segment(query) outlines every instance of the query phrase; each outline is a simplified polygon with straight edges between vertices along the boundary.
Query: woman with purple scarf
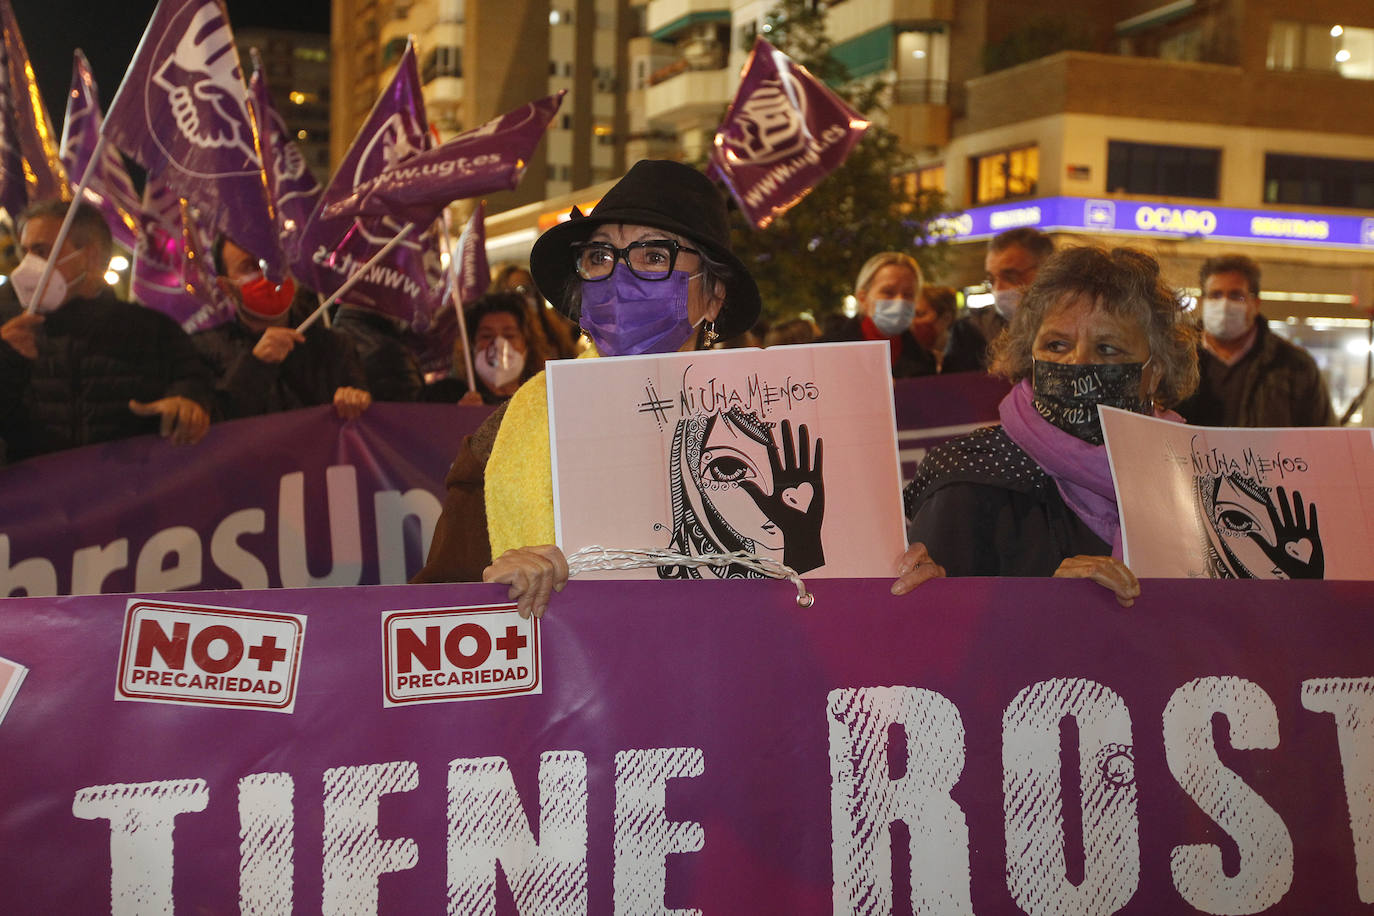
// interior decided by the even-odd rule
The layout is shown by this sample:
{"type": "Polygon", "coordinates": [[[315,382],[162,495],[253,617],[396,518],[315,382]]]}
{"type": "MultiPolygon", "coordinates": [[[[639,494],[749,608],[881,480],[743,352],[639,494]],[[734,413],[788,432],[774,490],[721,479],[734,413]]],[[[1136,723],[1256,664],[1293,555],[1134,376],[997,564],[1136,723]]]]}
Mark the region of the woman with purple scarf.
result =
{"type": "Polygon", "coordinates": [[[929,452],[905,494],[911,546],[901,560],[892,593],[903,594],[928,579],[946,576],[990,576],[1088,578],[1111,589],[1122,606],[1130,606],[1140,593],[1137,578],[1123,563],[1119,517],[1097,406],[1102,404],[1183,422],[1170,408],[1191,393],[1197,383],[1196,332],[1160,275],[1158,262],[1137,249],[1080,247],[1059,252],[1043,265],[1010,325],[992,345],[990,370],[1015,384],[1000,406],[1001,424],[939,445],[929,452]]]}

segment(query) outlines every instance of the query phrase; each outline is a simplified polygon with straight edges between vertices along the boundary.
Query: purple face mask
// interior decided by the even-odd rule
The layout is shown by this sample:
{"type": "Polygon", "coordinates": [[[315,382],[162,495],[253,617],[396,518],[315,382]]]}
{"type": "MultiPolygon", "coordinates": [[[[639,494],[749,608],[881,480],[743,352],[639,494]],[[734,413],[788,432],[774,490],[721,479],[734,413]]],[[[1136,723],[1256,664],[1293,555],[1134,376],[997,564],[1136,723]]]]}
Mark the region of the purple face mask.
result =
{"type": "Polygon", "coordinates": [[[608,279],[595,282],[583,282],[580,323],[590,336],[602,356],[615,356],[675,352],[692,336],[694,325],[689,321],[687,308],[689,273],[674,270],[667,280],[651,281],[638,278],[627,269],[616,269],[608,279]]]}

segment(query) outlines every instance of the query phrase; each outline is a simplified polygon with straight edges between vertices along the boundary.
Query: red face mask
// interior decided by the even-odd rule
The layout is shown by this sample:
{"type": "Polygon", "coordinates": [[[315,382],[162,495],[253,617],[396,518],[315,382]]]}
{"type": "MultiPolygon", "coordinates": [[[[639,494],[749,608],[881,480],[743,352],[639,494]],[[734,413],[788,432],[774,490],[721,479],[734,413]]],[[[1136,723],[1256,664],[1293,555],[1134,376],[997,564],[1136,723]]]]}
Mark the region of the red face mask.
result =
{"type": "Polygon", "coordinates": [[[246,312],[255,317],[268,320],[276,320],[289,309],[295,294],[294,284],[290,277],[285,278],[282,284],[278,286],[260,274],[256,279],[238,285],[242,301],[242,307],[246,312]]]}

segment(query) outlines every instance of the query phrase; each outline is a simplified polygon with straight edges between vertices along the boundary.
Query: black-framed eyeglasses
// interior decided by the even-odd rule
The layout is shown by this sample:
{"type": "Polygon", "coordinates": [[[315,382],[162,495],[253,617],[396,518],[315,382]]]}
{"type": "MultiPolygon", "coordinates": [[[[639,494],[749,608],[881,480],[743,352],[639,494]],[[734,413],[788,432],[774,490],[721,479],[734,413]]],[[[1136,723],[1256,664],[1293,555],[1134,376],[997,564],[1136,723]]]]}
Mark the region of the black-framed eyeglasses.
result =
{"type": "Polygon", "coordinates": [[[576,271],[582,279],[590,281],[606,280],[612,273],[617,261],[623,261],[634,276],[647,281],[665,280],[671,275],[679,253],[700,254],[697,250],[680,244],[672,239],[656,239],[633,242],[623,248],[618,248],[608,243],[596,241],[573,244],[576,271]]]}

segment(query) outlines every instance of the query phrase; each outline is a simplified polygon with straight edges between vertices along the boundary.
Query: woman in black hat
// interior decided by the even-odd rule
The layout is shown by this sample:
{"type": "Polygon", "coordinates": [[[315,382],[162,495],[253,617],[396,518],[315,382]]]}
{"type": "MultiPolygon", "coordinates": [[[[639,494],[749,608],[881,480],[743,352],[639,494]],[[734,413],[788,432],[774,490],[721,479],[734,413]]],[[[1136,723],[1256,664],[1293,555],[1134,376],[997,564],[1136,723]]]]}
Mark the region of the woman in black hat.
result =
{"type": "MultiPolygon", "coordinates": [[[[593,355],[613,356],[672,352],[693,346],[699,335],[708,343],[744,332],[754,324],[761,308],[758,289],[742,263],[730,250],[725,201],[704,174],[675,161],[640,160],[586,216],[574,208],[571,219],[550,229],[536,241],[531,254],[531,272],[540,293],[580,326],[593,343],[593,355]]],[[[545,385],[542,373],[532,379],[465,442],[447,477],[447,501],[434,533],[426,565],[412,582],[480,581],[508,583],[522,613],[542,615],[550,595],[567,581],[568,569],[562,553],[555,544],[545,385]]]]}

